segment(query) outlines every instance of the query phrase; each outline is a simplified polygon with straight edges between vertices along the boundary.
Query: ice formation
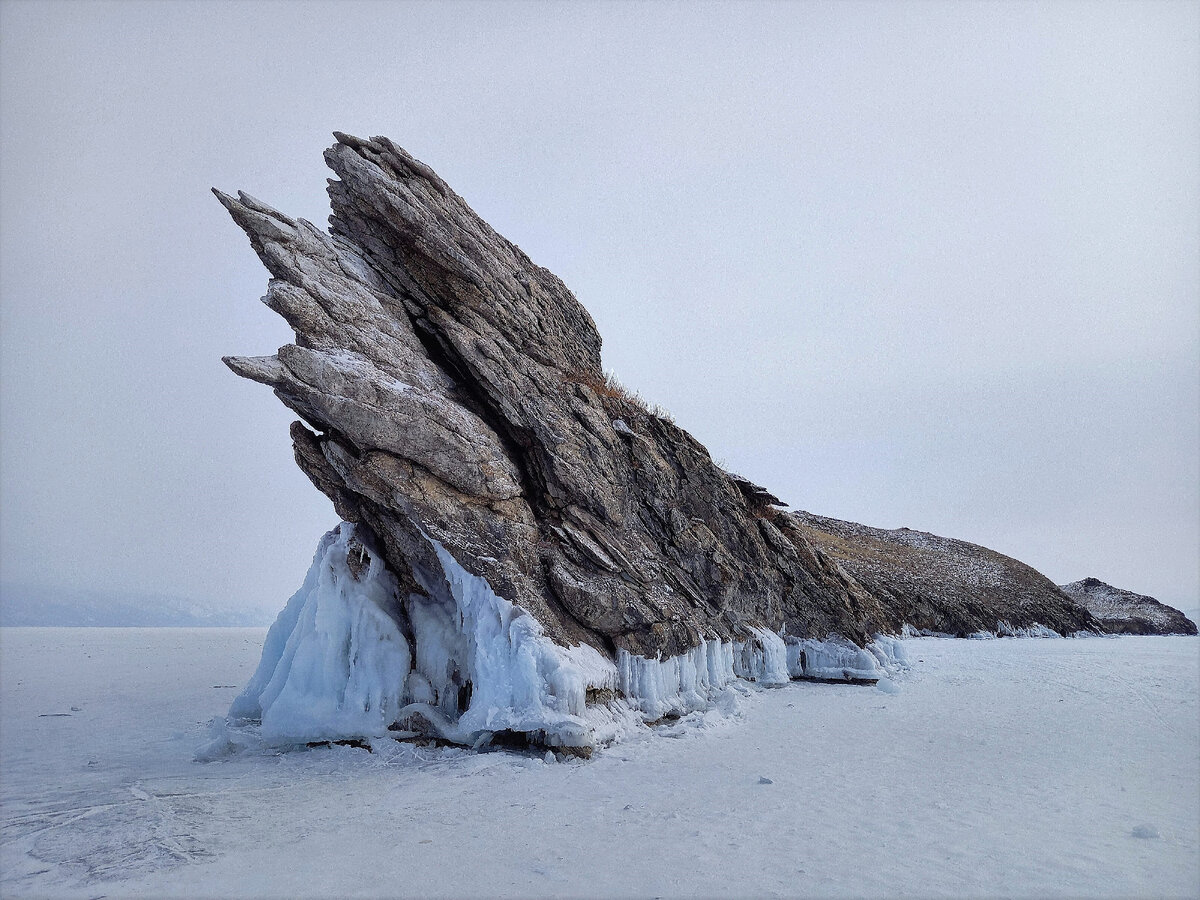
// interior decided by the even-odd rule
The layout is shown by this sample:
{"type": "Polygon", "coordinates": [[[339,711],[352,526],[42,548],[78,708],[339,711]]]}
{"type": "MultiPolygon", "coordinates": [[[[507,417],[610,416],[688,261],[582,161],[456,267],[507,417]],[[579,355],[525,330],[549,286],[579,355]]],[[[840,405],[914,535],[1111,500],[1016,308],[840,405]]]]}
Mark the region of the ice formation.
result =
{"type": "Polygon", "coordinates": [[[707,708],[717,694],[736,681],[735,664],[736,644],[713,639],[705,641],[689,652],[664,659],[651,659],[621,651],[618,661],[620,688],[629,703],[641,713],[648,722],[671,716],[682,715],[707,708]]]}
{"type": "Polygon", "coordinates": [[[980,640],[987,640],[1005,637],[1036,638],[1060,638],[1064,636],[1051,629],[1038,623],[1022,628],[1015,627],[1005,620],[999,620],[994,631],[984,630],[977,631],[967,635],[967,639],[980,640]]]}
{"type": "Polygon", "coordinates": [[[262,737],[273,744],[288,744],[347,737],[382,736],[398,716],[411,663],[410,647],[389,612],[396,599],[396,581],[384,564],[361,547],[351,550],[354,525],[343,523],[323,536],[302,587],[295,593],[268,632],[260,663],[246,689],[235,700],[229,713],[234,720],[260,720],[262,737]],[[368,566],[357,579],[349,566],[350,553],[359,553],[368,566]]]}
{"type": "Polygon", "coordinates": [[[580,747],[619,737],[628,717],[587,704],[588,692],[615,692],[619,681],[616,666],[590,646],[561,647],[545,636],[542,624],[519,607],[495,594],[485,579],[468,573],[438,541],[431,540],[446,579],[418,569],[415,573],[430,596],[411,595],[407,606],[416,648],[414,673],[430,686],[429,699],[413,701],[400,712],[405,716],[421,716],[445,739],[473,745],[501,731],[535,736],[538,742],[561,747],[580,747]]]}
{"type": "MultiPolygon", "coordinates": [[[[949,639],[960,637],[971,640],[991,640],[1004,637],[1027,638],[1060,638],[1065,636],[1053,629],[1036,622],[1026,627],[1016,627],[1004,620],[998,620],[994,629],[981,629],[962,635],[957,635],[930,629],[919,629],[908,623],[904,624],[899,635],[904,638],[931,637],[949,639]]],[[[1072,637],[1096,636],[1096,630],[1079,630],[1068,634],[1072,637]]]]}
{"type": "Polygon", "coordinates": [[[844,681],[877,680],[886,671],[905,664],[900,642],[881,635],[865,650],[833,634],[824,641],[793,638],[762,627],[749,628],[745,641],[706,640],[684,654],[654,659],[619,651],[615,663],[590,645],[561,646],[550,639],[534,616],[494,593],[487,581],[466,571],[440,542],[429,539],[442,571],[413,570],[425,593],[402,597],[400,586],[381,559],[355,539],[355,526],[345,522],[323,537],[305,580],[268,632],[258,669],[229,712],[233,723],[259,722],[261,739],[274,746],[337,740],[363,740],[394,733],[431,736],[475,748],[496,741],[519,741],[563,749],[589,748],[619,740],[649,723],[722,706],[731,690],[745,689],[748,683],[778,687],[795,678],[844,681]]]}
{"type": "Polygon", "coordinates": [[[877,652],[859,647],[844,638],[832,635],[823,641],[807,639],[794,641],[788,644],[788,670],[794,677],[821,681],[876,681],[880,676],[880,662],[896,658],[898,643],[880,644],[880,637],[876,638],[877,652]]]}

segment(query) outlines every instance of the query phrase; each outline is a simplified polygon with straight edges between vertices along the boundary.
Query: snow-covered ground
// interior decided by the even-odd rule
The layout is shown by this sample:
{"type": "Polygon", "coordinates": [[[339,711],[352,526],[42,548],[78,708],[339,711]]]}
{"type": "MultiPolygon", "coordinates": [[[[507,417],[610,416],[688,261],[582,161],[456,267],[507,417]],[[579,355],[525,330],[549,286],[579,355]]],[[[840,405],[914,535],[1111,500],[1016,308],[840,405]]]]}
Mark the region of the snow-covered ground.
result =
{"type": "Polygon", "coordinates": [[[373,754],[347,746],[193,763],[210,718],[223,714],[258,662],[265,629],[34,629],[0,628],[0,894],[40,896],[669,895],[946,895],[1195,896],[1200,886],[1200,640],[1193,638],[956,641],[927,639],[906,642],[913,670],[885,688],[799,683],[747,695],[740,718],[700,717],[602,752],[590,761],[557,762],[506,753],[477,754],[388,743],[373,754]]]}

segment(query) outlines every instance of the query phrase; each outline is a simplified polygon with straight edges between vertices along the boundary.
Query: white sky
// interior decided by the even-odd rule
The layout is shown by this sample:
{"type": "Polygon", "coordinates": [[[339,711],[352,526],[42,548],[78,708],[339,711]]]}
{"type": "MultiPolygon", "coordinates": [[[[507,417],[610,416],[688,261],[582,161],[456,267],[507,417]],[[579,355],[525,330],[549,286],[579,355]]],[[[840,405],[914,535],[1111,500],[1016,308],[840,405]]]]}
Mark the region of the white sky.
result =
{"type": "Polygon", "coordinates": [[[6,581],[148,591],[276,609],[297,586],[334,511],[292,463],[286,411],[267,389],[236,378],[218,360],[223,353],[269,353],[290,338],[286,325],[258,302],[268,275],[207,188],[244,189],[285,212],[325,224],[328,132],[388,135],[435,168],[486,220],[566,281],[592,313],[605,340],[605,364],[709,446],[714,456],[803,509],[886,527],[908,526],[979,542],[1032,564],[1058,583],[1092,575],[1187,608],[1200,596],[1200,11],[1197,3],[651,4],[249,4],[3,2],[0,8],[0,574],[6,581]]]}

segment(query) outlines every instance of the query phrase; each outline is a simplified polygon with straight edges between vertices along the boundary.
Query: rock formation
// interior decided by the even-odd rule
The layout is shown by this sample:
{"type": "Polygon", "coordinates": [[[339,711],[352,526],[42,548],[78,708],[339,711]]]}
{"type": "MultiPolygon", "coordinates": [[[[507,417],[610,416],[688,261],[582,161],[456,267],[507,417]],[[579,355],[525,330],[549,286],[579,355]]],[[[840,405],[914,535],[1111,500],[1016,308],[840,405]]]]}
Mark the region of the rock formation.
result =
{"type": "Polygon", "coordinates": [[[1181,612],[1150,597],[1114,587],[1095,578],[1088,578],[1061,586],[1061,590],[1097,619],[1102,630],[1111,634],[1163,635],[1197,635],[1197,626],[1181,612]]]}
{"type": "MultiPolygon", "coordinates": [[[[532,650],[540,673],[569,669],[587,682],[553,695],[558,710],[610,705],[622,696],[647,716],[664,713],[727,677],[864,677],[874,665],[862,650],[877,633],[897,633],[904,624],[950,632],[1043,625],[1065,633],[1093,626],[1091,617],[1030,568],[972,545],[784,513],[770,492],[721,469],[693,437],[604,376],[600,338],[590,316],[563,283],[490,227],[430,169],[385,138],[361,139],[338,133],[325,159],[339,178],[328,183],[332,209],[329,234],[249,197],[217,194],[272,275],[264,302],[290,323],[296,340],[269,357],[226,357],[233,372],[269,386],[301,419],[291,429],[297,463],[354,529],[337,538],[354,579],[378,561],[390,578],[386,608],[423,679],[394,703],[416,704],[407,715],[456,740],[478,740],[486,722],[466,730],[455,723],[479,718],[482,638],[467,633],[482,622],[531,615],[539,640],[568,654],[587,648],[604,666],[532,650]],[[437,623],[456,622],[457,645],[437,623]],[[437,661],[422,653],[437,643],[437,661]]],[[[511,717],[505,730],[538,730],[532,718],[511,717]]]]}
{"type": "Polygon", "coordinates": [[[1019,633],[1043,627],[1065,635],[1093,627],[1089,617],[1044,575],[1018,561],[978,545],[905,528],[888,531],[803,512],[793,514],[798,527],[808,540],[880,601],[890,614],[889,626],[896,629],[906,625],[915,630],[963,637],[982,632],[1019,633]]]}

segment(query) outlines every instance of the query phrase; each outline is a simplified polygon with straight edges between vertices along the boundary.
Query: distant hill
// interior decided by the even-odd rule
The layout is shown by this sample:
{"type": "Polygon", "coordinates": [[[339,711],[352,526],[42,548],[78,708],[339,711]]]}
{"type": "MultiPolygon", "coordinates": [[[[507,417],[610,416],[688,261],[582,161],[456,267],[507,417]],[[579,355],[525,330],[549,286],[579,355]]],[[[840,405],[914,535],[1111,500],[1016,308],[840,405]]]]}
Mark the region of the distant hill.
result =
{"type": "Polygon", "coordinates": [[[89,626],[130,627],[265,626],[273,622],[274,614],[265,611],[190,600],[170,596],[4,583],[0,585],[0,626],[89,626]]]}
{"type": "Polygon", "coordinates": [[[1194,620],[1178,610],[1150,597],[1114,587],[1090,576],[1080,581],[1060,586],[1062,591],[1094,615],[1099,621],[1106,632],[1117,634],[1173,634],[1196,635],[1198,630],[1194,620]]]}
{"type": "Polygon", "coordinates": [[[1068,598],[1049,579],[1026,564],[980,545],[906,528],[881,529],[798,510],[779,520],[793,522],[810,544],[874,596],[881,611],[873,630],[895,631],[905,624],[915,629],[964,637],[982,632],[1002,634],[1041,633],[1039,626],[1067,635],[1096,625],[1089,613],[1068,598]]]}

